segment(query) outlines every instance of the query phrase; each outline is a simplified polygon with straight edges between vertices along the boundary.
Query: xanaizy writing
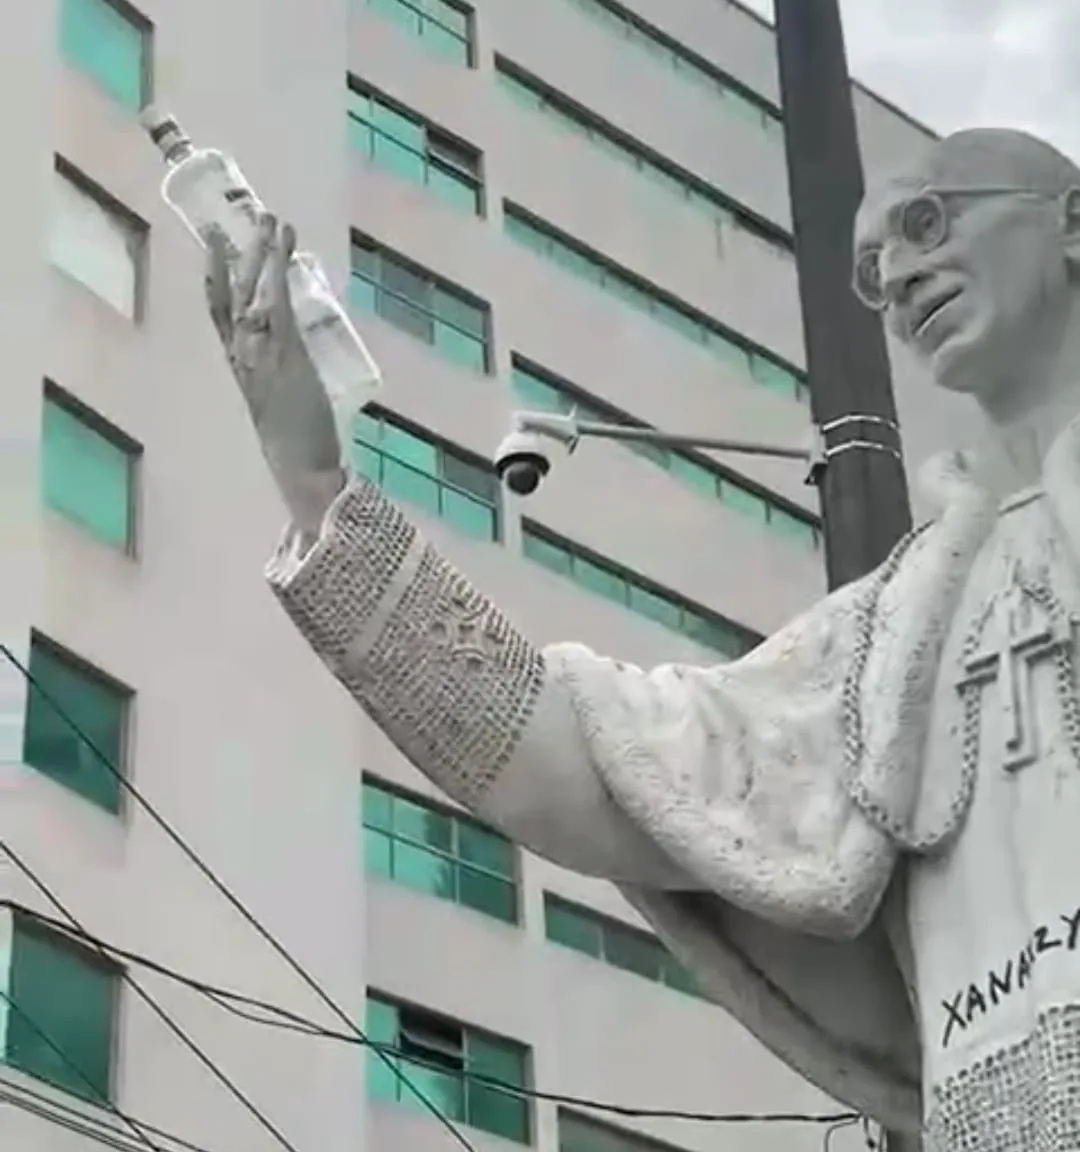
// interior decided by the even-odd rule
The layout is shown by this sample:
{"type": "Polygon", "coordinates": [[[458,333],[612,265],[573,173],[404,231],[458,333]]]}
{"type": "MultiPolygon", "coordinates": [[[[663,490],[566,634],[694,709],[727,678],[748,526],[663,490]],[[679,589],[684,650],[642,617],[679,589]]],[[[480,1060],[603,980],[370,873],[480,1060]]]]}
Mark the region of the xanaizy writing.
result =
{"type": "Polygon", "coordinates": [[[969,983],[950,998],[941,1002],[945,1013],[941,1042],[942,1048],[947,1048],[955,1033],[966,1029],[1015,992],[1023,989],[1030,980],[1033,968],[1041,956],[1056,950],[1076,951],[1080,942],[1080,907],[1072,913],[1059,916],[1053,924],[1037,927],[1020,950],[988,973],[981,981],[969,983]]]}

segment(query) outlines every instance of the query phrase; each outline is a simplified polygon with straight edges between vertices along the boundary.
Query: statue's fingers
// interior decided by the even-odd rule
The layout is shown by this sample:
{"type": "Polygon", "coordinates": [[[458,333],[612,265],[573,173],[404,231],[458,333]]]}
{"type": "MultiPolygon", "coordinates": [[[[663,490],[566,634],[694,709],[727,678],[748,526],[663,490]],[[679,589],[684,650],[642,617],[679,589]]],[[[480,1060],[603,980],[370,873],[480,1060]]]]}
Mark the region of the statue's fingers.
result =
{"type": "Polygon", "coordinates": [[[277,231],[277,220],[271,213],[263,213],[259,218],[254,239],[247,249],[241,256],[234,297],[234,315],[242,314],[252,304],[277,231]]]}
{"type": "Polygon", "coordinates": [[[289,291],[288,276],[290,263],[295,252],[296,242],[295,229],[289,224],[285,224],[281,229],[271,260],[269,292],[269,310],[271,325],[280,329],[293,322],[292,304],[289,291]]]}
{"type": "Polygon", "coordinates": [[[205,292],[211,319],[222,341],[227,345],[231,342],[233,323],[232,291],[225,238],[219,233],[215,232],[208,237],[205,278],[205,292]]]}

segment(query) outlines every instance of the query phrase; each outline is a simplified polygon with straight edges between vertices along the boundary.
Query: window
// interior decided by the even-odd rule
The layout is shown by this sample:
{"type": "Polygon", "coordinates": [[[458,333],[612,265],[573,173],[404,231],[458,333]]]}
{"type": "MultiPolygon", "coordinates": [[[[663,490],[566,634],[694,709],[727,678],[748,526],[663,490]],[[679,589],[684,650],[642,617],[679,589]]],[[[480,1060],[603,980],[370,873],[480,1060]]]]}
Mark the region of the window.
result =
{"type": "Polygon", "coordinates": [[[354,424],[351,464],[356,471],[381,486],[390,497],[408,502],[449,523],[458,530],[478,540],[497,541],[500,533],[498,484],[489,466],[475,462],[463,454],[397,422],[385,414],[370,408],[358,415],[354,424]]]}
{"type": "Polygon", "coordinates": [[[480,372],[490,371],[489,330],[489,308],[442,280],[365,239],[355,238],[352,245],[349,299],[354,306],[374,313],[410,335],[431,345],[445,358],[465,368],[480,372]]]}
{"type": "Polygon", "coordinates": [[[400,28],[418,39],[424,47],[452,63],[467,67],[473,64],[472,29],[471,11],[448,0],[362,0],[368,8],[394,23],[400,28]]]}
{"type": "Polygon", "coordinates": [[[467,818],[437,808],[419,797],[406,795],[369,779],[363,784],[363,821],[366,870],[428,895],[449,900],[510,923],[518,922],[518,897],[514,846],[504,837],[467,818]]]}
{"type": "Polygon", "coordinates": [[[120,970],[56,932],[51,932],[22,914],[5,912],[0,919],[0,966],[0,1012],[0,1054],[8,1065],[90,1102],[104,1104],[111,1100],[116,1011],[120,970]]]}
{"type": "Polygon", "coordinates": [[[613,966],[687,994],[700,996],[692,977],[657,938],[549,893],[544,893],[545,933],[548,940],[603,961],[613,966]]]}
{"type": "Polygon", "coordinates": [[[618,267],[580,242],[565,235],[511,204],[504,203],[504,232],[513,240],[572,274],[613,296],[629,307],[646,314],[676,333],[709,350],[713,355],[739,369],[751,380],[783,395],[803,401],[809,398],[803,374],[716,321],[678,300],[654,288],[634,274],[618,267]]]}
{"type": "Polygon", "coordinates": [[[114,772],[123,772],[131,693],[39,636],[32,637],[29,658],[29,672],[33,682],[28,686],[23,755],[25,763],[112,814],[120,812],[121,786],[114,772]]]}
{"type": "Polygon", "coordinates": [[[123,315],[131,319],[137,319],[142,258],[146,229],[108,200],[107,196],[58,158],[53,181],[52,219],[49,240],[49,258],[52,264],[93,292],[123,315]]]}
{"type": "Polygon", "coordinates": [[[142,449],[50,382],[46,384],[43,408],[41,458],[41,473],[43,496],[46,505],[79,525],[101,541],[127,552],[133,549],[134,505],[133,495],[136,461],[142,449]]]}
{"type": "Polygon", "coordinates": [[[767,100],[627,10],[611,0],[568,0],[580,12],[636,47],[660,65],[669,69],[701,91],[716,97],[730,114],[747,120],[780,142],[783,137],[779,110],[767,100]]]}
{"type": "Polygon", "coordinates": [[[133,111],[139,111],[147,101],[150,29],[148,23],[123,4],[110,0],[60,0],[58,20],[60,54],[68,65],[90,77],[114,100],[133,111]]]}
{"type": "Polygon", "coordinates": [[[479,154],[473,149],[456,141],[414,114],[352,81],[349,90],[348,122],[350,143],[378,166],[415,184],[423,186],[445,203],[480,216],[482,212],[482,199],[479,154]]]}
{"type": "Polygon", "coordinates": [[[785,258],[792,258],[793,244],[791,237],[776,225],[771,224],[710,185],[655,154],[591,114],[581,110],[570,100],[539,80],[529,76],[505,60],[496,59],[496,75],[502,89],[522,106],[543,114],[577,137],[586,139],[598,149],[673,197],[699,210],[717,223],[749,234],[785,258]]]}
{"type": "MultiPolygon", "coordinates": [[[[767,492],[757,489],[707,458],[652,444],[624,441],[625,447],[667,471],[685,485],[767,525],[779,534],[807,549],[817,548],[820,542],[820,530],[815,519],[809,515],[782,505],[767,492]]],[[[511,384],[517,400],[527,406],[567,414],[574,410],[582,421],[604,423],[644,428],[649,426],[592,398],[584,399],[581,392],[515,356],[512,360],[511,384]]]]}
{"type": "Polygon", "coordinates": [[[366,1013],[366,1035],[391,1061],[390,1067],[372,1050],[366,1056],[368,1094],[371,1099],[392,1101],[424,1110],[415,1093],[405,1086],[398,1074],[450,1119],[522,1144],[530,1143],[530,1113],[528,1099],[498,1085],[527,1087],[528,1050],[524,1046],[454,1023],[415,1007],[398,1004],[369,992],[366,1013]]]}
{"type": "Polygon", "coordinates": [[[570,578],[581,587],[651,619],[729,658],[738,658],[757,646],[761,638],[748,630],[705,609],[696,606],[633,575],[611,562],[589,553],[534,524],[522,522],[522,540],[524,556],[560,575],[570,578]]]}
{"type": "Polygon", "coordinates": [[[560,1108],[558,1114],[559,1141],[558,1152],[675,1152],[675,1150],[639,1134],[616,1128],[570,1112],[560,1108]]]}

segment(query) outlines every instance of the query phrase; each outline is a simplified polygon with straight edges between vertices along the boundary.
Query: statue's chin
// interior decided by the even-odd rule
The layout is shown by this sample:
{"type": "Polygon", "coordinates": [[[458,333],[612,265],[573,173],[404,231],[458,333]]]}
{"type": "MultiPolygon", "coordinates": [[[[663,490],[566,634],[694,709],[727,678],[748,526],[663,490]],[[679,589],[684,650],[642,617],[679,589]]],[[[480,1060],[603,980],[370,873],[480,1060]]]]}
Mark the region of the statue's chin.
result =
{"type": "Polygon", "coordinates": [[[962,332],[957,332],[945,342],[927,358],[927,366],[935,383],[944,390],[965,395],[978,394],[990,387],[995,376],[994,365],[990,363],[984,343],[973,339],[962,332]]]}

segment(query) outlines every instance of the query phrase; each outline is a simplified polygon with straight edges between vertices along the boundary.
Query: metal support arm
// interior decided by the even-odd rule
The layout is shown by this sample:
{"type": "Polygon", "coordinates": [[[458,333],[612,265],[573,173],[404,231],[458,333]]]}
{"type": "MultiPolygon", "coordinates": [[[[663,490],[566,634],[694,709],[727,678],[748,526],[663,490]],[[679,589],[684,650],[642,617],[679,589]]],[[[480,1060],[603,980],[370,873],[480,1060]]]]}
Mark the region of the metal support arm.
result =
{"type": "Polygon", "coordinates": [[[809,466],[806,480],[808,484],[818,484],[828,456],[821,431],[814,428],[808,444],[801,446],[788,446],[749,441],[669,433],[649,428],[577,420],[574,414],[520,412],[515,414],[515,425],[520,432],[549,437],[564,445],[568,452],[572,452],[580,439],[586,437],[644,443],[660,447],[702,449],[805,461],[809,466]]]}

